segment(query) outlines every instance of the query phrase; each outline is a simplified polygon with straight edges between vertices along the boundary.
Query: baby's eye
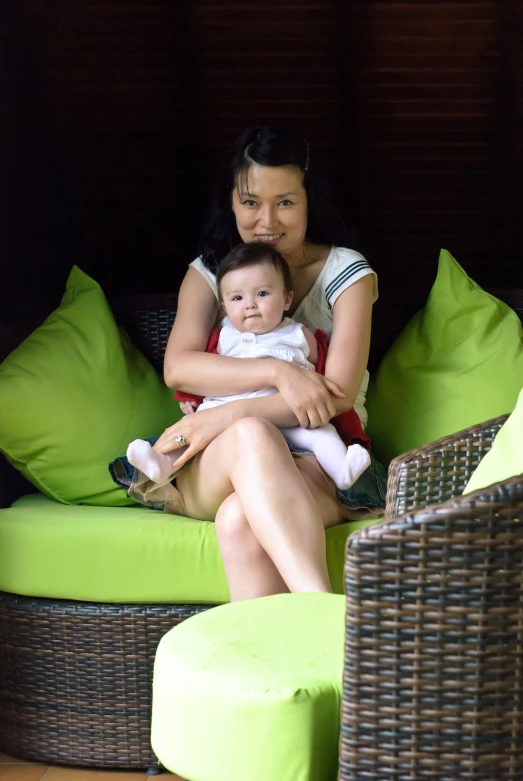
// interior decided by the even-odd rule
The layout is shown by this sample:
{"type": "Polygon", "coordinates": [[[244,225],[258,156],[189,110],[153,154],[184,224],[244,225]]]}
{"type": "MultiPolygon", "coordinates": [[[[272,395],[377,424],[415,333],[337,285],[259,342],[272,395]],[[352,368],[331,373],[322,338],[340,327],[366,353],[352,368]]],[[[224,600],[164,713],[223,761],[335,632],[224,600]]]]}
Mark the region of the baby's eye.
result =
{"type": "Polygon", "coordinates": [[[267,291],[259,291],[258,296],[263,297],[268,296],[269,294],[269,292],[267,291]]]}
{"type": "Polygon", "coordinates": [[[237,296],[233,296],[231,300],[234,301],[239,301],[243,298],[239,295],[235,295],[237,296]]]}
{"type": "Polygon", "coordinates": [[[242,201],[242,205],[249,207],[251,207],[256,206],[256,202],[254,200],[250,199],[245,199],[247,200],[242,201]]]}

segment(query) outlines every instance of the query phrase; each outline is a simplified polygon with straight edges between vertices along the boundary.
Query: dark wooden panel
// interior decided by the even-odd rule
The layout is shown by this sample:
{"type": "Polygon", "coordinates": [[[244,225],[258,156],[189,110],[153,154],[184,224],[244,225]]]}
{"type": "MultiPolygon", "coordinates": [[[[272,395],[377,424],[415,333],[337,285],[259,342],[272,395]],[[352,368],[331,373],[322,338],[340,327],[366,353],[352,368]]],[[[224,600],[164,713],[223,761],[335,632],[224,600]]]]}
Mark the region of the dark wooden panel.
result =
{"type": "Polygon", "coordinates": [[[214,0],[27,0],[5,6],[11,35],[3,53],[7,86],[4,116],[7,124],[5,192],[9,202],[4,236],[8,282],[36,297],[59,283],[76,260],[106,286],[134,292],[177,286],[196,247],[211,174],[223,151],[249,123],[282,121],[296,128],[327,161],[347,217],[358,220],[360,244],[384,276],[420,269],[419,278],[433,274],[439,249],[443,244],[485,282],[496,285],[496,275],[509,271],[516,284],[523,285],[520,259],[523,253],[523,35],[520,0],[471,1],[392,0],[214,0]]]}

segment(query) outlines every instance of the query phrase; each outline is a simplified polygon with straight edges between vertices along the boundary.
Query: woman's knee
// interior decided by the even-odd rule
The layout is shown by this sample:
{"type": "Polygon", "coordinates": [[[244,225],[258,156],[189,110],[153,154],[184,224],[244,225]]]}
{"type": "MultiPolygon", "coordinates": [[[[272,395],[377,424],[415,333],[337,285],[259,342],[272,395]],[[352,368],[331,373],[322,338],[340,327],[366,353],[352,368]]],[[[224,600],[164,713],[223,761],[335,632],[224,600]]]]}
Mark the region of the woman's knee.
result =
{"type": "Polygon", "coordinates": [[[221,505],[216,515],[215,522],[216,532],[220,549],[222,553],[231,551],[238,554],[242,551],[253,551],[260,547],[258,542],[249,524],[236,494],[232,493],[221,505]]]}
{"type": "Polygon", "coordinates": [[[237,453],[245,452],[246,449],[251,451],[254,445],[257,451],[262,447],[277,447],[286,446],[283,436],[277,427],[271,422],[265,419],[256,417],[247,417],[239,420],[234,423],[229,427],[228,432],[231,439],[232,445],[237,453]]]}

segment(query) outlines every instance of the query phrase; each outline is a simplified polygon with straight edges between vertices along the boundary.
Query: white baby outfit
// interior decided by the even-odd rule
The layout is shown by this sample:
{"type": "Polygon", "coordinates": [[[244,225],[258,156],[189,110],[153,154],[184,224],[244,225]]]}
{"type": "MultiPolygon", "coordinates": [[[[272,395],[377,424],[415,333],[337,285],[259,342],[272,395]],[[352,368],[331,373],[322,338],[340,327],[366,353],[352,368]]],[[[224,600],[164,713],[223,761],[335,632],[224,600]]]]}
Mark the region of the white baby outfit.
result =
{"type": "MultiPolygon", "coordinates": [[[[378,297],[377,276],[364,257],[354,250],[333,246],[321,271],[308,294],[302,300],[293,314],[293,319],[309,328],[314,334],[317,329],[323,330],[330,338],[333,325],[333,307],[339,296],[349,287],[364,276],[372,274],[374,282],[373,303],[378,297]]],[[[201,258],[197,258],[189,265],[205,277],[215,295],[217,303],[217,311],[216,326],[222,322],[224,315],[220,305],[215,276],[204,264],[201,258]]],[[[366,394],[370,375],[366,371],[354,405],[364,429],[367,423],[367,413],[365,407],[366,394]]]]}
{"type": "MultiPolygon", "coordinates": [[[[220,332],[217,350],[220,355],[238,358],[275,358],[288,361],[306,370],[315,371],[314,365],[307,360],[310,351],[308,343],[303,332],[303,325],[289,318],[285,318],[277,328],[265,334],[256,334],[239,331],[231,324],[229,318],[224,319],[220,332]]],[[[221,405],[235,400],[269,395],[276,392],[276,388],[264,388],[255,391],[219,397],[206,397],[198,408],[199,411],[221,405]]]]}

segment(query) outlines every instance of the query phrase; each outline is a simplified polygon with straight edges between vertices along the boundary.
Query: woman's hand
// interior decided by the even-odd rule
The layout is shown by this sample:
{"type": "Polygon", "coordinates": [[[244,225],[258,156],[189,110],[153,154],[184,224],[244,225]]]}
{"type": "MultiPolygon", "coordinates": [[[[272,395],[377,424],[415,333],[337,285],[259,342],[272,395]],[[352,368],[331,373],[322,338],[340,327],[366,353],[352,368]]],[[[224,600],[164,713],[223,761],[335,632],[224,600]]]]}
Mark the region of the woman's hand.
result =
{"type": "Polygon", "coordinates": [[[289,407],[295,415],[301,427],[315,428],[327,424],[337,412],[333,396],[342,399],[346,396],[336,383],[315,372],[304,370],[284,361],[279,361],[276,386],[289,407]]]}
{"type": "Polygon", "coordinates": [[[191,415],[187,416],[165,430],[153,447],[159,453],[165,454],[178,449],[184,449],[179,458],[173,461],[173,466],[180,467],[191,458],[201,451],[226,429],[230,423],[222,408],[213,408],[191,415]],[[186,442],[176,442],[177,438],[184,438],[186,442]]]}

